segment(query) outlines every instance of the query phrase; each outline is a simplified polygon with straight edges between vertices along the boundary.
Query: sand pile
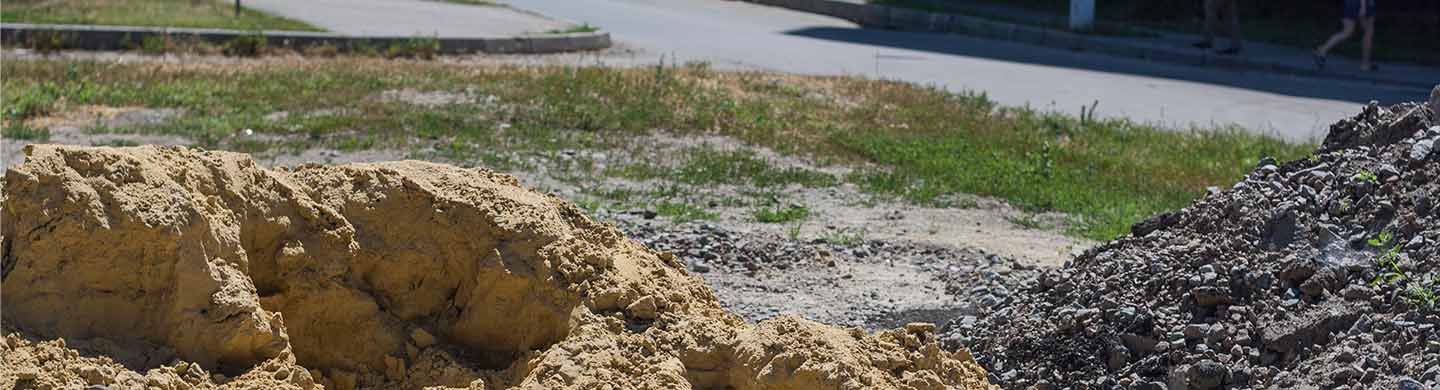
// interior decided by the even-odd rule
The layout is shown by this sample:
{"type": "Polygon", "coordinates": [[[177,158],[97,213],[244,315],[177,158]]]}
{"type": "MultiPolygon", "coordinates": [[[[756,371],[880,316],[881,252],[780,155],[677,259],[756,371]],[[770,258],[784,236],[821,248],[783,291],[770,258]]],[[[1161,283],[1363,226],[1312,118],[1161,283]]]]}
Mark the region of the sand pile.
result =
{"type": "Polygon", "coordinates": [[[117,388],[383,388],[704,389],[909,389],[986,388],[983,371],[966,352],[944,352],[926,323],[873,334],[784,317],[751,326],[721,308],[709,287],[687,273],[671,254],[649,250],[562,200],[521,188],[512,176],[414,161],[265,170],[244,155],[173,148],[96,148],[41,146],[27,148],[27,162],[5,173],[2,261],[4,340],[0,387],[71,388],[102,384],[117,388]]]}

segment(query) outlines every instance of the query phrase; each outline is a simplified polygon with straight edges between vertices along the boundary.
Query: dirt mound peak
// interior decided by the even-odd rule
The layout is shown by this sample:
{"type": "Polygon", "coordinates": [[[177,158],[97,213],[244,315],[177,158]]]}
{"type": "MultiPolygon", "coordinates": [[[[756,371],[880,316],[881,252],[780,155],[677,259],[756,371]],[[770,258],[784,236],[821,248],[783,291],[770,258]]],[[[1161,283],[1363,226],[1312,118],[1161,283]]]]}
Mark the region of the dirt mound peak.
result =
{"type": "Polygon", "coordinates": [[[649,250],[561,199],[522,188],[513,177],[491,171],[412,161],[268,170],[241,154],[170,147],[99,148],[38,145],[26,148],[27,162],[6,172],[1,221],[5,328],[5,380],[57,387],[100,383],[142,387],[179,379],[172,387],[416,388],[434,386],[465,388],[764,388],[907,389],[986,388],[985,375],[968,353],[940,350],[931,327],[919,325],[871,335],[786,317],[751,325],[722,309],[709,287],[687,273],[671,254],[649,250]]]}

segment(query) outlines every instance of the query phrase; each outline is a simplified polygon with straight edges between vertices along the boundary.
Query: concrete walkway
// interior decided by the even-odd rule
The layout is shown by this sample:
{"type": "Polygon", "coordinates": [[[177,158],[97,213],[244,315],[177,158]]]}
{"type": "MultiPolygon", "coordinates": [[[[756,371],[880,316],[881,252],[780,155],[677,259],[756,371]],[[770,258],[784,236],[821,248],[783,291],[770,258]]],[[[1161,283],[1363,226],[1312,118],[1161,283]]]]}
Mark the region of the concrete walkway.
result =
{"type": "Polygon", "coordinates": [[[572,27],[571,23],[503,6],[484,6],[449,3],[438,1],[398,0],[244,0],[244,5],[261,11],[304,21],[335,33],[355,35],[403,36],[408,35],[459,38],[507,37],[542,33],[553,30],[562,30],[572,27]]]}

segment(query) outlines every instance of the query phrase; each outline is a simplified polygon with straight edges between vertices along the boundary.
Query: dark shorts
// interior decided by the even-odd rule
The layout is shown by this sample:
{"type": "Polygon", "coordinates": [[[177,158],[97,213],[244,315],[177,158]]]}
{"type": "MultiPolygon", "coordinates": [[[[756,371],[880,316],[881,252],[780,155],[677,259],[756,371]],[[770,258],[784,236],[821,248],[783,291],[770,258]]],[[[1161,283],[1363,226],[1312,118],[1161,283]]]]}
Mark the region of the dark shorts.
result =
{"type": "MultiPolygon", "coordinates": [[[[1359,0],[1346,0],[1344,8],[1344,19],[1358,19],[1360,15],[1361,1],[1359,0]]],[[[1375,16],[1376,9],[1375,4],[1375,0],[1366,0],[1365,14],[1367,18],[1375,16]]]]}

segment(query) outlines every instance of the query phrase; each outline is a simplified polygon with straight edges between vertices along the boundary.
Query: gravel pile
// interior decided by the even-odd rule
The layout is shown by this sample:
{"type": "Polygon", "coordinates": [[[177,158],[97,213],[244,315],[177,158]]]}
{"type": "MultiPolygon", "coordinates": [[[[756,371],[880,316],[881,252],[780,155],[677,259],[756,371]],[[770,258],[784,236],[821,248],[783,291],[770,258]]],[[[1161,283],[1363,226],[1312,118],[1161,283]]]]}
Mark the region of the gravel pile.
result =
{"type": "Polygon", "coordinates": [[[991,381],[1009,389],[1205,389],[1238,388],[1440,389],[1440,354],[1436,294],[1440,294],[1440,154],[1440,118],[1419,103],[1382,107],[1372,103],[1356,116],[1336,123],[1313,158],[1281,163],[1266,159],[1231,189],[1217,189],[1185,209],[1153,217],[1132,227],[1132,234],[1086,252],[1060,269],[1048,270],[976,316],[961,317],[942,326],[942,337],[951,347],[970,346],[990,372],[991,381]]]}
{"type": "MultiPolygon", "coordinates": [[[[726,288],[760,287],[780,291],[796,288],[808,291],[817,287],[806,285],[813,274],[827,275],[835,285],[818,287],[857,291],[880,289],[860,300],[846,302],[859,326],[872,329],[883,329],[913,322],[940,322],[957,316],[973,323],[977,318],[975,314],[987,308],[1011,301],[1017,288],[1038,277],[1040,270],[1025,262],[972,248],[959,248],[896,240],[870,240],[846,244],[815,240],[800,240],[773,234],[734,230],[714,223],[692,223],[674,224],[650,221],[633,212],[601,216],[615,223],[630,237],[654,249],[673,252],[692,271],[705,278],[726,297],[726,288]],[[906,307],[919,302],[895,301],[905,295],[895,289],[911,289],[915,286],[865,285],[864,278],[847,274],[846,265],[879,263],[881,272],[893,272],[895,265],[909,266],[941,283],[919,307],[906,307]],[[748,276],[752,282],[733,283],[736,276],[748,276]],[[784,276],[766,278],[765,273],[784,276]],[[779,280],[784,286],[770,285],[779,280]]],[[[728,308],[755,322],[773,316],[773,307],[746,307],[743,302],[726,302],[728,308]]],[[[782,293],[776,300],[795,299],[782,293]]]]}

